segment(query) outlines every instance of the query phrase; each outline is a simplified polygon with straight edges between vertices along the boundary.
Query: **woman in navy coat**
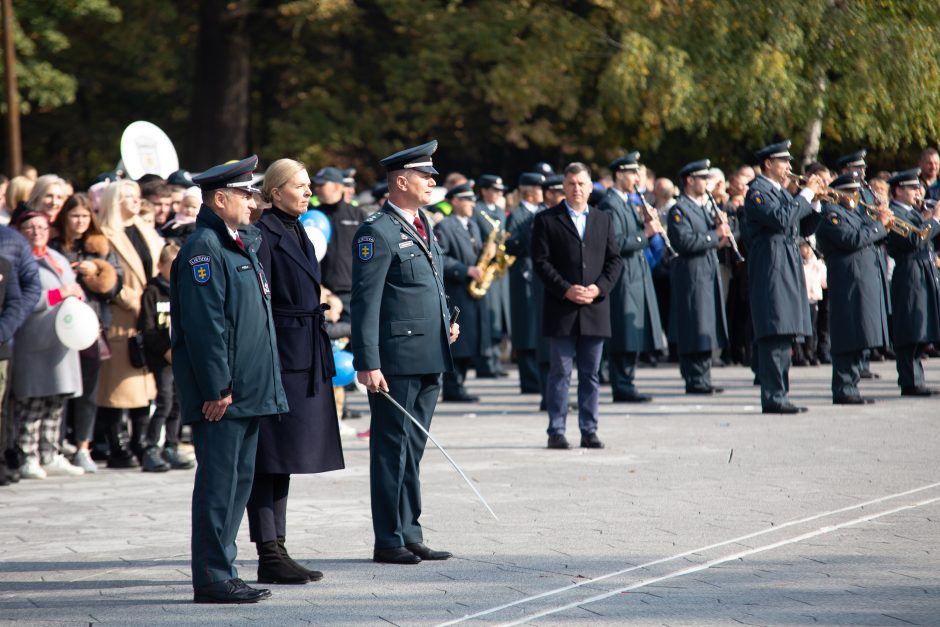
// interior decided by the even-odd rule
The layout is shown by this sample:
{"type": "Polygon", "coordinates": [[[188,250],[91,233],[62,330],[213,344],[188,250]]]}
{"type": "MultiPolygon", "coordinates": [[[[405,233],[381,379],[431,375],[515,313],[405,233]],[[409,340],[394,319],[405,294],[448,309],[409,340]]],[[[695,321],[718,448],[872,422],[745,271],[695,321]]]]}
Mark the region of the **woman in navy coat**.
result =
{"type": "Polygon", "coordinates": [[[303,583],[320,579],[323,573],[306,569],[290,558],[285,547],[287,499],[291,474],[318,473],[345,468],[331,379],[334,374],[331,346],[324,327],[323,308],[320,303],[320,266],[299,218],[307,209],[311,193],[309,176],[303,164],[288,158],[273,163],[266,172],[263,190],[264,199],[273,204],[256,223],[262,234],[262,243],[258,253],[271,294],[271,305],[281,366],[281,375],[290,410],[278,418],[261,422],[254,481],[247,509],[251,540],[257,544],[259,557],[258,581],[264,583],[303,583]]]}

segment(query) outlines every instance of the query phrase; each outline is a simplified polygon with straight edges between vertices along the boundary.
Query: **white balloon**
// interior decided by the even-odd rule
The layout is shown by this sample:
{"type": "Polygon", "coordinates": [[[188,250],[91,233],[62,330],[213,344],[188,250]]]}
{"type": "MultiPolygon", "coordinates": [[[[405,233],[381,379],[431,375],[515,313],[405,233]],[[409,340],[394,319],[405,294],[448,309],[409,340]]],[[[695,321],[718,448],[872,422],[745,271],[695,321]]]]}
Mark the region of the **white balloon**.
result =
{"type": "Polygon", "coordinates": [[[99,320],[94,310],[76,297],[67,297],[59,306],[55,319],[55,331],[59,341],[69,349],[82,350],[91,346],[97,339],[99,332],[99,320]]]}
{"type": "Polygon", "coordinates": [[[327,238],[323,232],[312,224],[309,223],[304,225],[304,229],[315,250],[315,255],[318,261],[321,261],[325,255],[327,250],[327,238]]]}

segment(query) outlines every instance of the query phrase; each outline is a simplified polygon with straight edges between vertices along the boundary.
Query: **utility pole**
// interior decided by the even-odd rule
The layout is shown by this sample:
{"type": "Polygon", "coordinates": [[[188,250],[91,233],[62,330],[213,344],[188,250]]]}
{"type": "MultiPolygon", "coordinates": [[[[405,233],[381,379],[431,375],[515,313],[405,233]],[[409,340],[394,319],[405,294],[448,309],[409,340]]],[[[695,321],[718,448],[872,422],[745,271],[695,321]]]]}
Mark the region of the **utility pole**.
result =
{"type": "Polygon", "coordinates": [[[4,66],[7,107],[8,155],[9,173],[11,177],[19,174],[22,164],[22,151],[17,80],[15,68],[15,55],[13,31],[13,13],[12,0],[2,0],[4,66]]]}

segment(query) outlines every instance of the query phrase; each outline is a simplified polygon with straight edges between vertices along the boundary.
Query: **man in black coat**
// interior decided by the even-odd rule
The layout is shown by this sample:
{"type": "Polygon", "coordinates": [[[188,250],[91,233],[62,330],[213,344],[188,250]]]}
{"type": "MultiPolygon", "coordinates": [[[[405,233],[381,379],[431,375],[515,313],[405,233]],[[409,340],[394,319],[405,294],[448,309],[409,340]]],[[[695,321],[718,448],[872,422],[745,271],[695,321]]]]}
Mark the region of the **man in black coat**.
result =
{"type": "Polygon", "coordinates": [[[863,360],[863,350],[886,346],[888,342],[886,278],[881,268],[877,243],[885,238],[891,214],[884,206],[877,221],[873,221],[867,216],[865,208],[857,205],[863,180],[856,171],[839,176],[828,186],[844,195],[840,203],[826,202],[823,211],[823,217],[816,231],[817,247],[826,259],[831,318],[836,322],[831,326],[832,390],[834,404],[866,404],[874,401],[860,396],[858,387],[863,360]]]}
{"type": "Polygon", "coordinates": [[[922,200],[919,168],[896,173],[889,181],[891,188],[890,208],[896,221],[910,226],[910,233],[903,235],[892,229],[887,241],[888,252],[895,262],[891,285],[891,297],[894,305],[893,323],[898,381],[903,396],[932,396],[939,392],[935,389],[926,387],[923,367],[921,360],[926,344],[940,342],[940,277],[935,262],[935,243],[940,235],[940,210],[935,206],[932,213],[925,218],[917,208],[922,200]]]}
{"type": "Polygon", "coordinates": [[[564,435],[568,408],[568,391],[573,361],[577,361],[579,422],[582,448],[604,448],[596,433],[599,391],[599,368],[604,339],[611,334],[609,295],[622,270],[622,260],[617,249],[613,225],[608,213],[589,209],[587,202],[592,186],[588,166],[577,162],[566,166],[564,173],[565,201],[536,215],[532,238],[532,253],[535,269],[544,284],[543,331],[550,343],[550,368],[546,390],[546,402],[549,415],[548,448],[569,449],[569,444],[564,435]]]}
{"type": "Polygon", "coordinates": [[[757,343],[757,377],[761,385],[762,413],[792,414],[807,410],[790,403],[788,395],[792,344],[795,338],[812,335],[812,323],[802,260],[798,247],[798,239],[814,232],[819,221],[819,203],[813,200],[826,187],[819,175],[810,175],[806,188],[794,196],[786,188],[790,181],[790,140],[766,146],[755,154],[763,172],[751,182],[745,201],[745,233],[748,244],[748,287],[754,332],[757,343]]]}
{"type": "Polygon", "coordinates": [[[717,224],[706,188],[710,166],[708,159],[688,163],[678,173],[683,185],[683,192],[674,206],[670,209],[668,219],[668,236],[678,256],[670,261],[670,304],[669,339],[677,344],[680,369],[687,394],[714,394],[724,391],[712,385],[710,373],[713,350],[727,347],[727,331],[717,250],[728,246],[731,231],[727,224],[717,224]]]}
{"type": "Polygon", "coordinates": [[[443,401],[476,402],[480,398],[468,393],[464,385],[468,368],[482,355],[482,351],[491,345],[489,324],[485,297],[477,300],[467,291],[470,280],[480,280],[483,271],[476,264],[484,245],[478,226],[472,218],[475,198],[471,183],[465,183],[454,187],[446,193],[445,199],[451,204],[452,213],[435,226],[434,230],[443,255],[443,270],[445,291],[451,308],[459,307],[461,312],[459,321],[461,329],[460,338],[450,347],[455,369],[443,374],[443,401]]]}
{"type": "Polygon", "coordinates": [[[543,209],[543,192],[541,186],[545,179],[541,173],[531,172],[520,175],[519,184],[520,204],[512,210],[507,220],[506,228],[510,235],[506,243],[506,253],[515,256],[515,261],[509,270],[509,277],[512,326],[512,344],[518,366],[521,392],[525,394],[542,393],[544,386],[538,365],[537,348],[540,340],[539,323],[541,304],[541,287],[534,272],[531,254],[532,223],[537,212],[543,209]]]}
{"type": "Polygon", "coordinates": [[[634,151],[613,161],[609,166],[614,181],[597,208],[609,213],[613,221],[619,254],[623,260],[624,268],[611,293],[612,336],[608,343],[610,380],[614,402],[642,403],[652,401],[651,397],[638,392],[633,382],[639,354],[662,350],[666,347],[663,337],[658,305],[650,269],[645,252],[652,238],[664,230],[657,216],[652,220],[643,219],[629,196],[638,189],[639,152],[634,151]]]}

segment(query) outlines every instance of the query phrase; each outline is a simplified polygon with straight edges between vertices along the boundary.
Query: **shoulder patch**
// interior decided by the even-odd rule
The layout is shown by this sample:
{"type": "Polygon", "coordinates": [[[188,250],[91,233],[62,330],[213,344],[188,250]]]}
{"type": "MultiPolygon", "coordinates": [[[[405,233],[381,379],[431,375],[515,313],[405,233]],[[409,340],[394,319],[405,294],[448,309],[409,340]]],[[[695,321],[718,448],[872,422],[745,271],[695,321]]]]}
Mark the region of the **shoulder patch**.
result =
{"type": "Polygon", "coordinates": [[[763,199],[762,195],[760,191],[755,191],[753,194],[753,200],[755,204],[759,205],[763,204],[763,199]]]}
{"type": "Polygon", "coordinates": [[[363,261],[367,261],[373,258],[374,252],[374,244],[375,238],[371,236],[362,236],[357,239],[357,250],[359,259],[363,261]]]}
{"type": "Polygon", "coordinates": [[[829,220],[833,225],[838,226],[839,224],[839,220],[838,216],[834,213],[829,214],[829,220]]]}
{"type": "Polygon", "coordinates": [[[673,219],[675,223],[680,223],[681,221],[681,214],[679,211],[675,211],[674,213],[673,211],[673,219]]]}
{"type": "Polygon", "coordinates": [[[211,277],[211,258],[207,255],[198,255],[189,259],[188,262],[191,266],[193,274],[194,281],[200,285],[208,283],[211,277]]]}

